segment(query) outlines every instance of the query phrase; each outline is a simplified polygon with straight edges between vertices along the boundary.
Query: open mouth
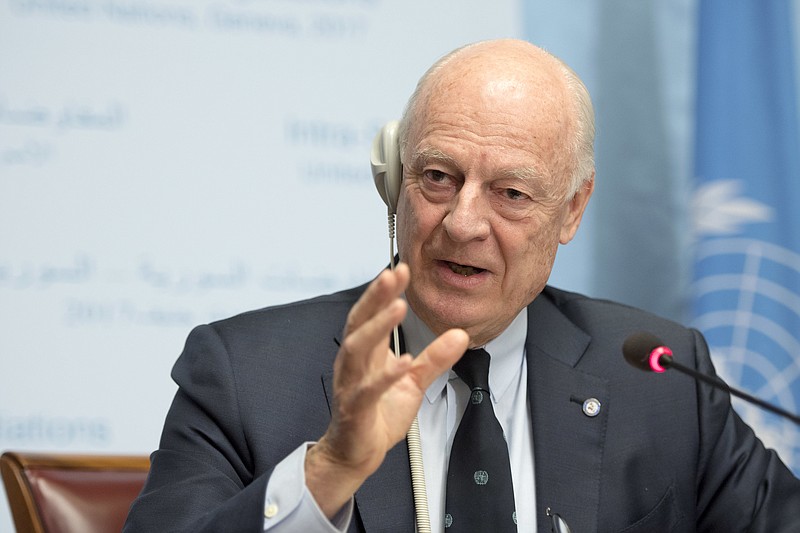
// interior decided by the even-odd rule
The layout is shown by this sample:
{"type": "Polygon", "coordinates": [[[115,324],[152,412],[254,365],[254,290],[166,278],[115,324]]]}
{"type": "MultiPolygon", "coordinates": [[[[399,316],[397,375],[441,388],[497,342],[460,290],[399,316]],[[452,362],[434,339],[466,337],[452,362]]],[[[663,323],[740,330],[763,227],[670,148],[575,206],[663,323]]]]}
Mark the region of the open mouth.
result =
{"type": "Polygon", "coordinates": [[[483,269],[467,265],[463,265],[451,262],[446,262],[451,271],[457,274],[465,276],[470,276],[481,273],[485,271],[485,269],[483,269]]]}

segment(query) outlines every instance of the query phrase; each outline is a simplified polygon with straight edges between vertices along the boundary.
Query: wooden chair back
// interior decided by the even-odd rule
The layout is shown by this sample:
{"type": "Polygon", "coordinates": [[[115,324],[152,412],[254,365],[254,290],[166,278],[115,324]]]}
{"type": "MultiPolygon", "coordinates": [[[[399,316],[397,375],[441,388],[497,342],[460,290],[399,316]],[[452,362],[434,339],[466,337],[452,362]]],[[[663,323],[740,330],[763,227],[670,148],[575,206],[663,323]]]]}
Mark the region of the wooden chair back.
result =
{"type": "Polygon", "coordinates": [[[93,533],[120,532],[131,504],[141,490],[149,469],[149,459],[145,456],[84,455],[29,453],[9,451],[0,456],[0,469],[16,528],[18,533],[93,533]]]}

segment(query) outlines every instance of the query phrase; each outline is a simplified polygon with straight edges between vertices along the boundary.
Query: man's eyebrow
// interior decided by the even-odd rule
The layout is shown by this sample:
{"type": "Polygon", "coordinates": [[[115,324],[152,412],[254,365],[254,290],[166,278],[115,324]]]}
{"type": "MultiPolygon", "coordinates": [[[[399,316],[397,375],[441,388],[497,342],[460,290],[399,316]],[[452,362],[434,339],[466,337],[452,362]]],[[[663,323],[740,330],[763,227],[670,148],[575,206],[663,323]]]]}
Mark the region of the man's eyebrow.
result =
{"type": "MultiPolygon", "coordinates": [[[[447,166],[453,168],[460,168],[458,164],[454,158],[438,149],[432,148],[423,148],[411,154],[409,168],[420,169],[429,164],[435,163],[447,166]]],[[[539,169],[532,167],[520,167],[516,168],[503,169],[500,173],[503,177],[523,180],[538,188],[543,188],[545,175],[539,169]]]]}
{"type": "Polygon", "coordinates": [[[510,178],[518,179],[534,183],[540,182],[542,178],[542,173],[531,167],[522,167],[518,168],[514,168],[505,170],[501,173],[510,178]]]}
{"type": "Polygon", "coordinates": [[[454,159],[440,150],[432,148],[425,148],[412,153],[410,160],[410,166],[413,168],[420,168],[431,163],[438,163],[454,167],[458,167],[454,159]]]}

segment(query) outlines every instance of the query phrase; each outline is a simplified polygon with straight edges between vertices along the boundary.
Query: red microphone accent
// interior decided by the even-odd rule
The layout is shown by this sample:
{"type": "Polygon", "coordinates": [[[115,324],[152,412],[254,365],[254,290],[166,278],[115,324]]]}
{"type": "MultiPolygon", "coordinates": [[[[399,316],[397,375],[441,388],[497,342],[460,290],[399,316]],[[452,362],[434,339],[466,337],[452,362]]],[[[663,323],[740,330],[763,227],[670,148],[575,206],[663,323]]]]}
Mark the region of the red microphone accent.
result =
{"type": "Polygon", "coordinates": [[[666,346],[658,346],[651,351],[649,355],[649,363],[650,369],[654,372],[658,373],[662,373],[666,371],[666,367],[662,366],[659,361],[662,355],[672,356],[673,354],[672,350],[666,346]]]}

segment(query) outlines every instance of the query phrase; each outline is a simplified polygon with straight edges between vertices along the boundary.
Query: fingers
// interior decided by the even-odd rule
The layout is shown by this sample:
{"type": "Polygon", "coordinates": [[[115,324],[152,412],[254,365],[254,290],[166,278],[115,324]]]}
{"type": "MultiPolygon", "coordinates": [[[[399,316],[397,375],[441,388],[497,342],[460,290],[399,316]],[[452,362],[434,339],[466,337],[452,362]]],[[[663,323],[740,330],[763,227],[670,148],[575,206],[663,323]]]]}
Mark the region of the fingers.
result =
{"type": "Polygon", "coordinates": [[[385,269],[369,286],[365,292],[353,307],[348,315],[345,331],[345,335],[357,329],[392,301],[400,296],[407,287],[410,276],[408,266],[401,262],[393,272],[385,269]]]}
{"type": "Polygon", "coordinates": [[[392,356],[387,354],[381,359],[383,363],[379,369],[373,371],[367,379],[361,383],[358,393],[358,403],[362,405],[368,405],[376,401],[396,382],[403,378],[406,374],[410,374],[417,389],[420,393],[424,392],[436,378],[453,366],[464,355],[469,343],[469,336],[463,329],[450,329],[432,341],[415,359],[407,353],[396,359],[392,356]]]}
{"type": "Polygon", "coordinates": [[[385,357],[387,353],[389,336],[392,329],[401,322],[406,312],[407,306],[406,302],[400,299],[395,299],[356,329],[348,333],[341,345],[340,358],[341,369],[345,374],[358,379],[372,368],[386,366],[385,357]]]}
{"type": "Polygon", "coordinates": [[[348,315],[342,347],[342,355],[340,363],[342,374],[357,380],[372,368],[383,365],[390,332],[405,317],[407,303],[399,297],[408,285],[409,271],[407,265],[401,263],[394,272],[387,270],[382,272],[369,286],[353,307],[348,315]]]}
{"type": "Polygon", "coordinates": [[[409,270],[406,264],[399,264],[395,272],[385,270],[374,280],[348,314],[345,336],[335,366],[335,383],[346,396],[368,394],[372,395],[382,387],[388,387],[405,372],[403,365],[398,366],[387,363],[388,342],[391,330],[401,322],[407,310],[407,303],[399,297],[407,286],[409,278],[409,270]],[[346,393],[341,387],[351,389],[346,393]]]}

